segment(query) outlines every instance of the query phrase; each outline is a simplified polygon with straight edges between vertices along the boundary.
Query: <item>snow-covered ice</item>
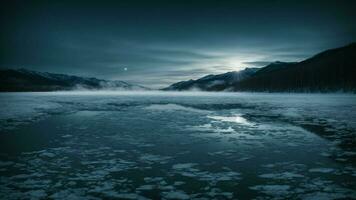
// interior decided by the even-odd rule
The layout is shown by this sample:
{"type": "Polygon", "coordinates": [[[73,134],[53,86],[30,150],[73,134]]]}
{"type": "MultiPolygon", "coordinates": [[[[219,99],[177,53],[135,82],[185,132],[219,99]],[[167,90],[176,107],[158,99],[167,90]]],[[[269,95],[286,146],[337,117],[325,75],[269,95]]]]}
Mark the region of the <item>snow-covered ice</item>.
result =
{"type": "Polygon", "coordinates": [[[222,199],[353,199],[356,195],[356,147],[355,143],[356,117],[356,95],[348,94],[278,94],[256,93],[151,92],[46,92],[42,93],[0,93],[0,199],[20,199],[26,197],[32,199],[222,199]]]}

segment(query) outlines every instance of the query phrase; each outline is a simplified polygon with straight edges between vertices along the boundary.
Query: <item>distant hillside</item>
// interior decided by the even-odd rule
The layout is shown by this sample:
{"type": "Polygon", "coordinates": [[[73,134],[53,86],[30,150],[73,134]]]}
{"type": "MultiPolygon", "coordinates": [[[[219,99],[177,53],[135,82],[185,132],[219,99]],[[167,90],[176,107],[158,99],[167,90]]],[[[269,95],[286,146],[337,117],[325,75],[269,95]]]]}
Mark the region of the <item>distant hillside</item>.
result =
{"type": "MultiPolygon", "coordinates": [[[[211,88],[207,91],[220,91],[224,90],[235,91],[257,91],[280,92],[322,92],[345,91],[356,91],[356,43],[351,44],[340,48],[325,51],[303,61],[294,63],[274,62],[258,70],[254,73],[245,78],[232,82],[226,81],[230,84],[226,84],[220,87],[211,88]]],[[[185,90],[185,87],[176,87],[178,83],[176,83],[167,88],[171,90],[185,90]]],[[[199,88],[206,91],[205,86],[201,85],[200,84],[199,88]]]]}
{"type": "Polygon", "coordinates": [[[256,91],[294,91],[307,92],[320,91],[322,92],[342,90],[347,91],[355,91],[356,87],[356,42],[347,46],[323,52],[301,62],[286,66],[284,65],[279,69],[269,72],[261,72],[266,69],[263,68],[250,78],[232,86],[234,91],[245,91],[249,90],[256,91]]]}
{"type": "Polygon", "coordinates": [[[102,89],[115,90],[146,90],[147,88],[137,85],[131,84],[121,81],[116,81],[104,80],[93,78],[88,78],[68,75],[34,71],[23,69],[14,70],[10,69],[5,70],[0,70],[0,92],[10,91],[8,92],[17,91],[46,91],[69,90],[83,89],[98,90],[102,89]]]}
{"type": "Polygon", "coordinates": [[[214,91],[218,91],[226,89],[226,88],[235,83],[243,80],[248,78],[255,73],[258,69],[259,68],[247,68],[243,70],[238,72],[228,72],[223,74],[215,75],[208,75],[199,79],[195,80],[183,81],[173,84],[172,85],[168,87],[163,89],[164,90],[179,90],[177,91],[186,90],[195,90],[214,91]]]}

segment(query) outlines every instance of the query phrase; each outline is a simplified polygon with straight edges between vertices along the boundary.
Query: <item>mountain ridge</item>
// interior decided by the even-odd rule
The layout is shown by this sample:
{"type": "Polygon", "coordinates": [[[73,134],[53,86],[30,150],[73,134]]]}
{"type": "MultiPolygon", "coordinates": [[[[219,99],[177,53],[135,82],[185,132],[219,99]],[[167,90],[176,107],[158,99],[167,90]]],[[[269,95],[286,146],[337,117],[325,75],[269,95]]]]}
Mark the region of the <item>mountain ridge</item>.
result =
{"type": "MultiPolygon", "coordinates": [[[[283,62],[277,61],[269,64],[259,69],[248,77],[231,83],[219,88],[215,88],[212,90],[205,90],[204,85],[199,88],[204,91],[244,91],[267,92],[322,92],[345,91],[356,91],[356,44],[355,42],[345,46],[324,51],[302,61],[298,62],[283,62]]],[[[173,84],[163,90],[187,90],[184,88],[176,88],[177,85],[173,84]]],[[[190,85],[195,84],[191,80],[190,85]]],[[[219,76],[219,74],[214,76],[219,76]]]]}
{"type": "Polygon", "coordinates": [[[0,92],[12,92],[19,91],[17,92],[34,91],[47,91],[70,90],[148,90],[148,88],[139,85],[127,83],[127,82],[116,80],[109,80],[99,79],[92,77],[83,77],[72,75],[35,71],[22,68],[18,69],[0,69],[0,92]]]}

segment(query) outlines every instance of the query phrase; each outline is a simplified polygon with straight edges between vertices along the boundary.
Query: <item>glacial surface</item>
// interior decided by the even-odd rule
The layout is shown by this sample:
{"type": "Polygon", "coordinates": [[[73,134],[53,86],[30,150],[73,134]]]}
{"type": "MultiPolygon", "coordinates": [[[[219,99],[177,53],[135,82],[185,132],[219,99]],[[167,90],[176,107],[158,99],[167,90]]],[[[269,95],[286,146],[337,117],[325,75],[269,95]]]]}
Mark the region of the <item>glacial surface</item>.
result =
{"type": "Polygon", "coordinates": [[[46,93],[0,93],[0,199],[134,199],[292,199],[351,199],[356,197],[356,95],[346,94],[275,94],[253,93],[210,93],[134,92],[50,92],[46,93]]]}

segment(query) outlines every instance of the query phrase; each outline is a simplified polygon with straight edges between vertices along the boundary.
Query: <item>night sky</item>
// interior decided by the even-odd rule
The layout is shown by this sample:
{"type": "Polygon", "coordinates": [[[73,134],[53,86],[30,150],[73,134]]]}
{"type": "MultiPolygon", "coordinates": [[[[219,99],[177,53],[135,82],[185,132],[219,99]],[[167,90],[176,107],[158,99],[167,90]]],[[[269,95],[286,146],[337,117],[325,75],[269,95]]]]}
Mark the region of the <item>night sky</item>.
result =
{"type": "Polygon", "coordinates": [[[1,39],[0,68],[24,68],[34,70],[120,80],[137,83],[154,88],[163,87],[177,81],[230,71],[236,71],[249,67],[260,67],[274,61],[300,61],[326,49],[342,46],[356,41],[356,1],[236,1],[96,1],[1,1],[1,39]]]}

